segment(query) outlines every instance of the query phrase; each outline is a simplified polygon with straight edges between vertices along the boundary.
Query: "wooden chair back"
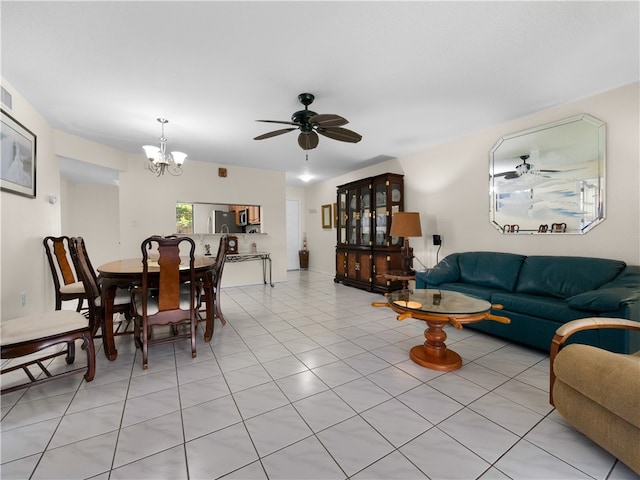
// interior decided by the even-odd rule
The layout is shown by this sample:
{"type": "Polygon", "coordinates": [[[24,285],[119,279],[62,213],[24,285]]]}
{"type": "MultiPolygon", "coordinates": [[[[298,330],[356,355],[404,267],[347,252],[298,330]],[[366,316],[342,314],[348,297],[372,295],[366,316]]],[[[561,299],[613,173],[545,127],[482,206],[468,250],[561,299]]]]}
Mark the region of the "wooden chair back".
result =
{"type": "Polygon", "coordinates": [[[191,310],[195,308],[193,300],[195,296],[195,243],[191,238],[172,236],[167,237],[151,236],[141,243],[143,269],[142,282],[142,305],[143,315],[147,316],[148,296],[151,288],[158,288],[158,313],[180,310],[180,297],[181,291],[180,284],[181,254],[181,244],[187,244],[188,256],[189,279],[191,291],[191,310]],[[159,271],[157,283],[150,283],[149,265],[155,266],[156,261],[159,271]],[[157,257],[151,258],[149,252],[157,250],[157,257]]]}
{"type": "Polygon", "coordinates": [[[95,271],[92,266],[86,248],[85,243],[82,237],[72,237],[69,242],[72,259],[78,275],[85,287],[85,293],[88,303],[89,319],[92,332],[95,333],[102,322],[103,311],[101,307],[101,291],[97,281],[97,277],[95,271]]]}
{"type": "MultiPolygon", "coordinates": [[[[85,286],[86,296],[88,303],[88,310],[92,328],[92,335],[96,338],[101,338],[103,334],[97,335],[98,328],[105,328],[104,319],[105,312],[102,296],[102,289],[95,270],[92,265],[86,247],[85,243],[82,237],[72,237],[70,240],[70,247],[75,270],[85,286]]],[[[113,314],[124,314],[124,321],[117,322],[117,327],[114,336],[134,333],[128,326],[133,318],[132,305],[130,293],[124,289],[118,289],[113,300],[113,314]]]]}
{"type": "Polygon", "coordinates": [[[215,282],[216,288],[216,293],[219,288],[222,275],[222,271],[225,263],[227,251],[228,239],[224,234],[220,239],[218,250],[214,267],[215,282]]]}
{"type": "Polygon", "coordinates": [[[133,296],[137,315],[134,336],[137,345],[141,348],[143,369],[148,369],[148,345],[156,343],[161,343],[186,338],[191,338],[192,357],[196,358],[196,330],[197,326],[196,309],[196,291],[197,287],[195,273],[195,243],[191,238],[172,236],[167,237],[151,236],[141,243],[143,271],[140,291],[133,296]],[[163,338],[150,338],[151,326],[171,324],[171,336],[163,338]],[[181,278],[181,246],[186,245],[188,253],[187,260],[189,273],[181,278]],[[188,281],[188,305],[185,305],[185,299],[181,292],[181,285],[188,281]],[[179,334],[179,325],[189,322],[189,334],[179,334]],[[151,251],[157,252],[152,256],[151,251]]]}
{"type": "Polygon", "coordinates": [[[52,275],[55,289],[56,303],[56,310],[60,310],[62,306],[62,301],[78,300],[78,305],[76,311],[80,312],[85,296],[84,292],[80,287],[73,291],[66,292],[64,287],[79,283],[81,281],[74,267],[71,255],[70,238],[67,236],[48,236],[43,239],[43,243],[52,275]]]}

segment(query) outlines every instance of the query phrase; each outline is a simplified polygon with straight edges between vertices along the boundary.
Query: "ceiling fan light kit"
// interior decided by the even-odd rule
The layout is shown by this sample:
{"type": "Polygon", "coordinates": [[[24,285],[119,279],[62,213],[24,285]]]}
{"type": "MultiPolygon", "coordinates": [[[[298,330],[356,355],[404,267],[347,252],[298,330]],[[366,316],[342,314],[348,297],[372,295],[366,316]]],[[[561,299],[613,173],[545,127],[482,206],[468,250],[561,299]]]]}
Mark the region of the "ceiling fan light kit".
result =
{"type": "Polygon", "coordinates": [[[308,106],[313,103],[315,96],[310,93],[302,93],[298,95],[298,100],[305,106],[304,110],[296,111],[292,116],[290,121],[262,120],[256,120],[260,122],[283,124],[294,126],[269,132],[255,137],[254,140],[262,140],[283,134],[295,130],[299,130],[298,141],[299,146],[304,150],[310,150],[316,148],[319,142],[318,134],[335,140],[352,143],[356,143],[360,141],[362,136],[357,133],[341,127],[349,123],[345,118],[335,114],[320,114],[308,109],[308,106]]]}
{"type": "Polygon", "coordinates": [[[178,176],[182,174],[182,165],[186,159],[187,153],[176,151],[169,153],[166,150],[166,144],[167,140],[164,135],[164,127],[168,120],[163,118],[156,118],[161,125],[162,130],[160,139],[160,147],[149,145],[142,146],[149,161],[144,167],[159,177],[166,172],[174,176],[178,176]]]}

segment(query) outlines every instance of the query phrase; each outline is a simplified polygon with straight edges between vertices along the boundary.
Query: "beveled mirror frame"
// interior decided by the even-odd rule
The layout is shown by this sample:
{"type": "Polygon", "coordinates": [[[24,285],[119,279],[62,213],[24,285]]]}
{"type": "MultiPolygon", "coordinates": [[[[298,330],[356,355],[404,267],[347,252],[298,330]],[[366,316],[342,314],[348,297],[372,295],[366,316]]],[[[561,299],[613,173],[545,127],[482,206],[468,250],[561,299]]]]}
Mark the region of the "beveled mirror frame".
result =
{"type": "Polygon", "coordinates": [[[501,233],[510,235],[564,233],[583,234],[605,220],[605,185],[606,123],[586,114],[581,114],[501,137],[490,151],[489,193],[490,197],[490,221],[501,233]]]}

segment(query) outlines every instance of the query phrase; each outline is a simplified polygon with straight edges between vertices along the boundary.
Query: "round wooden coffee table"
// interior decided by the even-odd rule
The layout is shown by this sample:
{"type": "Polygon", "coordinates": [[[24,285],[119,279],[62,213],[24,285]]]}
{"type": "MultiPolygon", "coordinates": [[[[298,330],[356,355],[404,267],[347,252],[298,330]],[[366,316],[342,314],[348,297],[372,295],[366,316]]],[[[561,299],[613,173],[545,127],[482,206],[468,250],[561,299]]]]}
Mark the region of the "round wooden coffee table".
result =
{"type": "Polygon", "coordinates": [[[405,290],[393,292],[387,295],[387,302],[375,302],[371,305],[378,307],[389,307],[399,314],[396,319],[400,321],[411,317],[426,322],[428,326],[424,334],[426,340],[423,345],[418,345],[410,349],[410,358],[416,363],[424,367],[441,371],[449,371],[459,369],[462,365],[462,359],[459,354],[447,348],[445,341],[447,336],[443,326],[450,324],[461,330],[463,324],[487,320],[497,321],[506,324],[510,323],[510,319],[490,314],[491,309],[501,309],[502,305],[494,305],[484,300],[457,292],[428,289],[409,291],[405,290]]]}

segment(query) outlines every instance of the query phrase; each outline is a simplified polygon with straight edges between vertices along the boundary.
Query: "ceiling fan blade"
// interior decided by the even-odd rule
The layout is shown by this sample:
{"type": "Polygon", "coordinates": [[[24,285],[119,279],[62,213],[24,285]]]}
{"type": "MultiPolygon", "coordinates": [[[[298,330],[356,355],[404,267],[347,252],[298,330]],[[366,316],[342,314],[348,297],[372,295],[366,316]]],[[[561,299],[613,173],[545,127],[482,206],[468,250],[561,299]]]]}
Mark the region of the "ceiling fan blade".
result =
{"type": "Polygon", "coordinates": [[[322,127],[339,127],[345,125],[349,123],[346,119],[338,115],[332,114],[320,114],[312,116],[308,119],[311,124],[316,124],[322,127]]]}
{"type": "Polygon", "coordinates": [[[503,179],[512,179],[521,177],[514,171],[506,171],[508,172],[503,172],[495,174],[491,177],[499,177],[501,176],[505,178],[503,179]]]}
{"type": "Polygon", "coordinates": [[[357,133],[347,129],[338,127],[321,127],[316,130],[321,134],[332,139],[345,142],[356,143],[360,141],[362,137],[361,135],[357,133]]]}
{"type": "Polygon", "coordinates": [[[298,142],[300,147],[304,150],[310,150],[316,148],[319,142],[319,138],[317,134],[313,131],[306,133],[300,133],[298,137],[298,142]]]}
{"type": "Polygon", "coordinates": [[[260,140],[269,138],[289,132],[298,128],[296,127],[294,128],[288,128],[277,130],[260,135],[254,138],[254,140],[260,140]]]}
{"type": "Polygon", "coordinates": [[[279,124],[294,125],[299,125],[299,123],[297,123],[289,121],[284,121],[266,120],[255,120],[258,122],[275,123],[279,124]]]}

